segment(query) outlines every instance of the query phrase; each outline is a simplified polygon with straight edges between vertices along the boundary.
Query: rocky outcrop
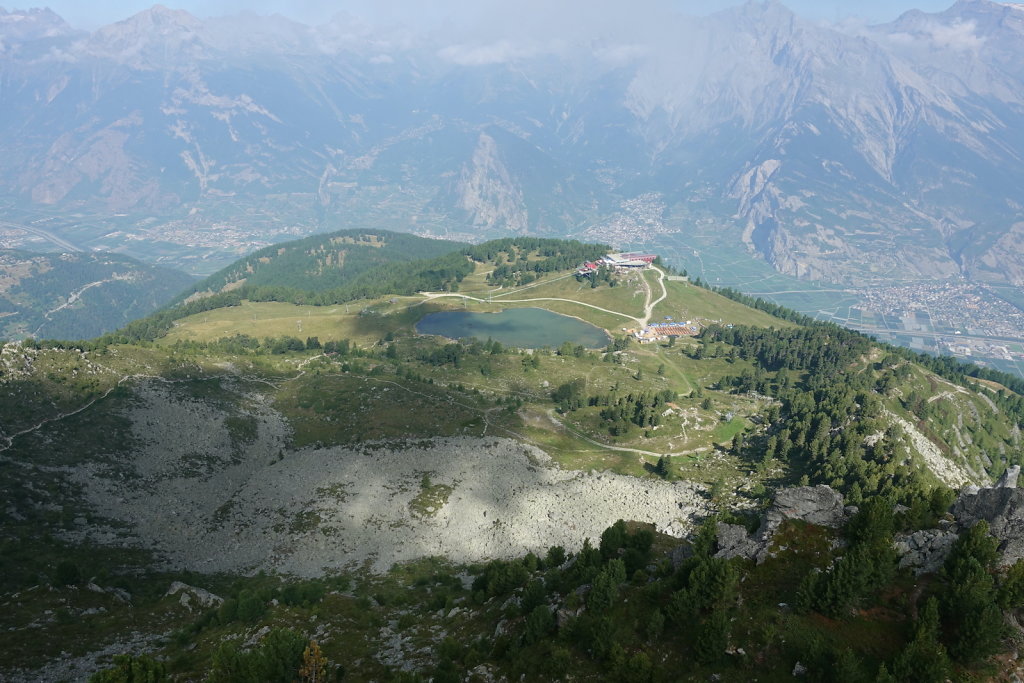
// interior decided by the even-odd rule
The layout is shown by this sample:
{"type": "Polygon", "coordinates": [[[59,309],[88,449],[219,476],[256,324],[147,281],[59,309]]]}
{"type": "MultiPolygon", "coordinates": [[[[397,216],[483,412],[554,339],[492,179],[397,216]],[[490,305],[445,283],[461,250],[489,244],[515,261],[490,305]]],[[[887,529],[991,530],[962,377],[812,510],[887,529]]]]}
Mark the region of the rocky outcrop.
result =
{"type": "Polygon", "coordinates": [[[961,531],[983,521],[989,525],[990,533],[1000,541],[1001,562],[1005,567],[1024,557],[1024,491],[1016,488],[1020,472],[1020,466],[1009,467],[993,487],[985,488],[971,486],[965,487],[950,510],[956,523],[945,522],[940,524],[940,528],[920,530],[910,534],[903,534],[896,537],[895,546],[901,557],[899,566],[913,569],[916,574],[935,572],[940,569],[952,546],[961,531]]]}
{"type": "Polygon", "coordinates": [[[1020,465],[1013,465],[1007,469],[997,482],[996,488],[1017,488],[1017,484],[1021,469],[1020,465]]]}
{"type": "Polygon", "coordinates": [[[1015,487],[1021,469],[1017,466],[1012,466],[1001,478],[995,487],[963,492],[954,504],[951,511],[959,526],[968,528],[983,520],[988,523],[991,534],[1000,540],[1001,563],[1005,566],[1011,565],[1024,557],[1024,490],[1015,487]]]}
{"type": "Polygon", "coordinates": [[[755,559],[762,550],[766,547],[766,543],[757,535],[750,535],[744,526],[719,522],[716,526],[718,550],[715,557],[726,558],[743,557],[749,559],[755,559]]]}
{"type": "Polygon", "coordinates": [[[224,602],[223,598],[204,589],[192,586],[179,581],[174,581],[169,588],[165,596],[171,596],[180,594],[179,603],[191,612],[193,609],[193,604],[200,608],[208,608],[217,606],[224,602]]]}
{"type": "Polygon", "coordinates": [[[827,527],[839,527],[845,522],[847,516],[842,495],[827,485],[818,485],[811,487],[795,487],[778,491],[774,501],[766,516],[765,524],[772,534],[784,521],[792,519],[827,527]]]}
{"type": "Polygon", "coordinates": [[[894,545],[900,556],[899,567],[912,569],[916,575],[935,572],[940,569],[953,543],[958,537],[956,530],[951,528],[945,529],[929,529],[917,531],[911,534],[897,536],[894,545]]]}
{"type": "Polygon", "coordinates": [[[717,527],[718,541],[717,557],[725,558],[742,557],[762,562],[768,557],[768,551],[772,538],[782,523],[788,520],[797,520],[817,525],[835,528],[841,526],[849,516],[841,494],[827,485],[819,485],[811,487],[797,487],[779,490],[759,529],[752,535],[748,534],[745,528],[738,525],[719,523],[717,527]]]}

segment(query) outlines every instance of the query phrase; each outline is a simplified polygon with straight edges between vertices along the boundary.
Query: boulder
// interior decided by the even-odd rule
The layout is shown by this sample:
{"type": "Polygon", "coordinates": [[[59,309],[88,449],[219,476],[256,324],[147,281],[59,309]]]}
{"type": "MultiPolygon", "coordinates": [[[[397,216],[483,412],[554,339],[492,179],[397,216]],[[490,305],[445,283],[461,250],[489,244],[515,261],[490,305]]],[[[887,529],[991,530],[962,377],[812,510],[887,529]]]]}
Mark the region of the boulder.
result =
{"type": "Polygon", "coordinates": [[[736,557],[742,557],[748,559],[754,559],[763,548],[764,544],[758,538],[750,536],[744,526],[720,522],[716,524],[718,550],[714,556],[718,558],[729,559],[736,557]]]}
{"type": "Polygon", "coordinates": [[[223,598],[203,589],[192,586],[179,581],[174,581],[169,588],[165,596],[171,596],[180,593],[180,604],[191,612],[193,603],[203,608],[213,607],[223,603],[223,598]]]}
{"type": "Polygon", "coordinates": [[[766,523],[768,527],[775,529],[785,520],[792,519],[804,521],[812,524],[836,528],[842,525],[847,519],[842,495],[827,485],[788,488],[779,490],[766,517],[766,523]]]}
{"type": "Polygon", "coordinates": [[[894,541],[894,547],[901,556],[899,566],[903,568],[911,568],[917,575],[937,572],[941,567],[958,535],[955,530],[925,529],[909,534],[899,534],[894,541]]]}

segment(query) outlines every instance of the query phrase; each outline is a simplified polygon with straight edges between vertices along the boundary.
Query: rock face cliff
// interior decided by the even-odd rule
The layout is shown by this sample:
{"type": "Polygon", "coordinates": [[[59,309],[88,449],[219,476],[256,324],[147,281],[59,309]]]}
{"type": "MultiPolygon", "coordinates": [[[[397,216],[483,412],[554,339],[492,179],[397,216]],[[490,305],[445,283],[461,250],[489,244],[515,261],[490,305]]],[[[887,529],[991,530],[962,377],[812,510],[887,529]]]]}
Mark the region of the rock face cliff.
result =
{"type": "Polygon", "coordinates": [[[470,161],[463,166],[457,186],[458,198],[457,206],[468,213],[474,226],[490,230],[497,229],[516,234],[528,232],[530,224],[522,190],[501,158],[498,146],[494,138],[485,133],[481,133],[470,161]]]}
{"type": "Polygon", "coordinates": [[[894,279],[944,278],[959,273],[980,280],[1023,283],[1024,143],[1018,133],[1024,126],[1024,12],[1020,6],[973,0],[936,14],[909,12],[894,23],[850,32],[802,20],[777,2],[752,3],[700,19],[666,14],[654,29],[552,47],[518,38],[453,45],[424,34],[379,35],[342,16],[318,28],[256,14],[210,21],[158,6],[89,34],[75,31],[50,11],[0,13],[0,64],[6,113],[0,121],[1,199],[71,210],[84,207],[156,213],[212,205],[251,206],[254,197],[292,197],[318,215],[372,216],[394,228],[439,224],[469,233],[578,233],[614,215],[623,202],[657,189],[671,207],[700,208],[734,215],[735,229],[722,234],[723,243],[741,241],[781,271],[803,278],[855,283],[894,279]]]}
{"type": "MultiPolygon", "coordinates": [[[[941,520],[938,527],[897,535],[894,544],[900,556],[900,567],[913,569],[916,574],[938,572],[961,531],[983,521],[989,525],[990,533],[1000,541],[1000,561],[1003,566],[1009,566],[1024,558],[1024,490],[1016,487],[1021,468],[1015,465],[1009,468],[994,486],[985,488],[972,487],[965,488],[950,509],[951,519],[941,520]]],[[[717,558],[743,557],[761,562],[768,557],[773,536],[783,522],[791,519],[832,528],[842,527],[856,508],[844,507],[842,495],[825,485],[780,489],[757,531],[750,535],[743,526],[719,522],[717,526],[717,558]]]]}
{"type": "Polygon", "coordinates": [[[820,526],[835,528],[841,527],[856,509],[845,507],[842,495],[827,485],[786,488],[778,491],[759,528],[754,534],[748,534],[745,528],[739,525],[724,523],[717,523],[718,545],[717,557],[725,558],[742,557],[762,562],[768,557],[772,539],[782,524],[788,520],[796,520],[820,526]]]}
{"type": "Polygon", "coordinates": [[[983,488],[972,486],[965,488],[950,509],[952,520],[943,520],[937,529],[926,529],[898,537],[896,545],[902,557],[900,566],[913,568],[916,573],[935,572],[941,567],[953,543],[963,529],[969,528],[982,521],[988,524],[990,533],[1000,541],[1000,563],[1004,566],[1009,566],[1024,558],[1024,489],[1016,488],[1021,468],[1015,465],[1009,468],[994,486],[983,488]]]}
{"type": "Polygon", "coordinates": [[[1020,471],[1020,466],[1013,466],[994,488],[969,489],[962,493],[953,506],[951,511],[959,526],[969,527],[981,521],[987,521],[991,534],[1000,540],[1001,565],[1008,566],[1024,558],[1024,489],[1017,488],[1017,481],[1020,471]]]}

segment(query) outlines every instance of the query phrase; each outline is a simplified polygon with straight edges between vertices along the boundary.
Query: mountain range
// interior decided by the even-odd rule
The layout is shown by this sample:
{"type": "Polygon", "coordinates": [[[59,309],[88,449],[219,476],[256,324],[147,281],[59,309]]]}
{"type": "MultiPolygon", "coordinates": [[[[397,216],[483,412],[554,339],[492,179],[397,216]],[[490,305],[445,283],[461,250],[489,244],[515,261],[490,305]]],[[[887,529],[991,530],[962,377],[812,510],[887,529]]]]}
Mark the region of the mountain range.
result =
{"type": "MultiPolygon", "coordinates": [[[[567,41],[480,36],[450,37],[405,31],[375,33],[345,14],[317,28],[256,14],[205,20],[160,5],[91,33],[75,30],[48,9],[0,13],[0,76],[7,115],[0,122],[1,180],[11,203],[63,211],[124,212],[132,215],[242,221],[245,207],[268,199],[299,206],[309,233],[328,221],[479,240],[504,234],[579,235],[610,220],[623,202],[654,191],[661,199],[660,231],[685,232],[696,212],[707,211],[721,224],[722,244],[739,243],[789,276],[853,284],[955,277],[1017,285],[1024,282],[1022,183],[1024,175],[1023,9],[989,0],[962,0],[940,13],[909,12],[890,24],[854,27],[826,25],[801,19],[777,2],[753,2],[703,18],[667,15],[647,25],[567,41]]],[[[631,237],[650,240],[649,229],[631,237]]]]}

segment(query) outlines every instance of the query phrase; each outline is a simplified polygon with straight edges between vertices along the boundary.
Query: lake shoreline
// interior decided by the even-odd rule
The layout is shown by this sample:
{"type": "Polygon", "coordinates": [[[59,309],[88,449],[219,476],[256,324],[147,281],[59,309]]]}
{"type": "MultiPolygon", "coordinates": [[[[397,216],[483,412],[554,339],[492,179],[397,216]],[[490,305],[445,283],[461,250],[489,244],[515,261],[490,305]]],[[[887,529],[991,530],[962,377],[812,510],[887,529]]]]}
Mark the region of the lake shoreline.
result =
{"type": "Polygon", "coordinates": [[[429,313],[415,323],[414,328],[417,334],[435,335],[451,339],[475,338],[481,341],[492,339],[509,347],[536,349],[547,347],[556,348],[567,342],[593,350],[603,348],[611,342],[612,337],[608,331],[576,316],[560,313],[537,307],[514,307],[495,312],[447,311],[429,313]]]}

